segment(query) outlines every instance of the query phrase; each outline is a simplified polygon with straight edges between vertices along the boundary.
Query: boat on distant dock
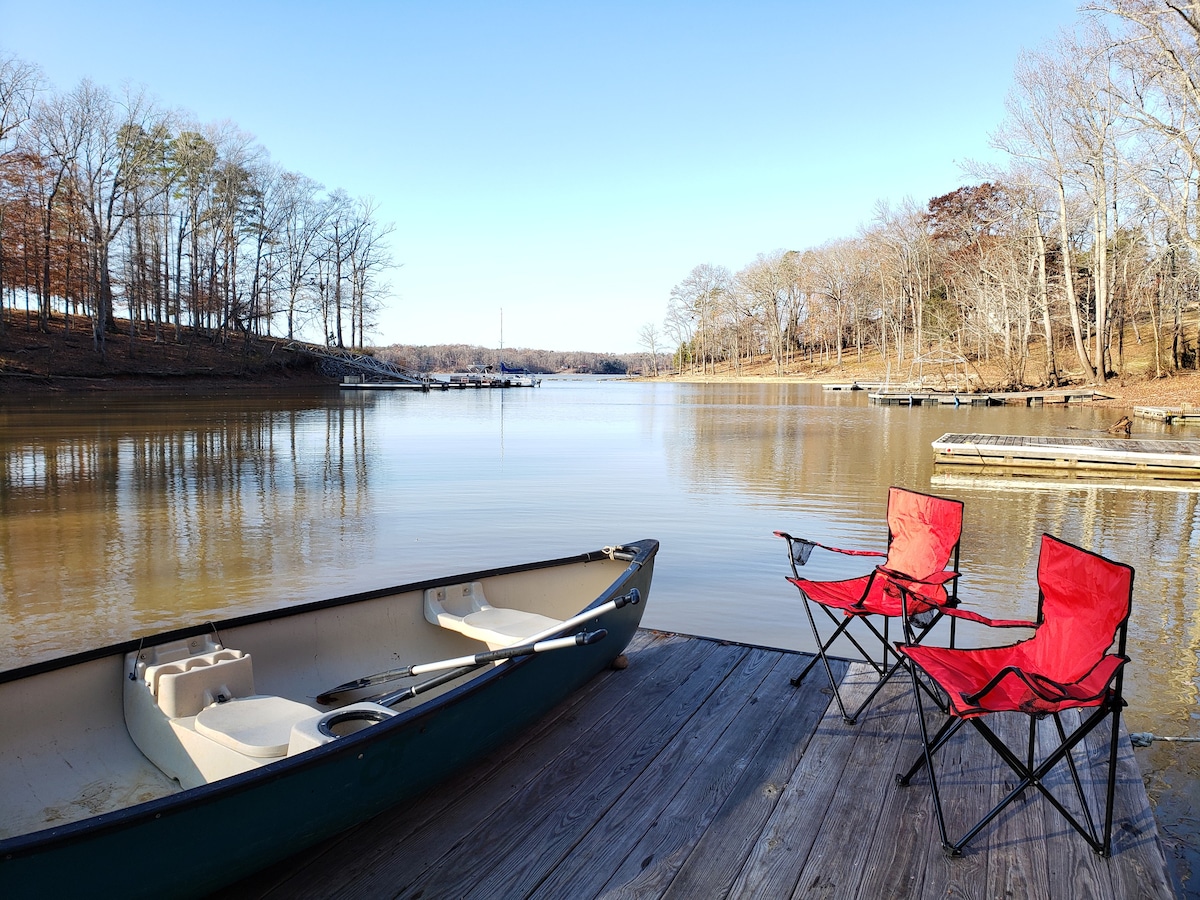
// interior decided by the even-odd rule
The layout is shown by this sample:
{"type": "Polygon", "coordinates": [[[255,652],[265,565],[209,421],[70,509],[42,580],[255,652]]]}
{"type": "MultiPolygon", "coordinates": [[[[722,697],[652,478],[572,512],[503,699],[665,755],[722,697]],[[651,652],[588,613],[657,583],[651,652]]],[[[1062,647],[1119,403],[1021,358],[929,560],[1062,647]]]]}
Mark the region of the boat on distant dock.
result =
{"type": "Polygon", "coordinates": [[[542,379],[523,368],[511,368],[502,363],[498,372],[491,365],[471,365],[466,372],[448,375],[448,385],[453,388],[481,387],[538,387],[542,379]]]}
{"type": "Polygon", "coordinates": [[[540,385],[542,379],[524,367],[512,368],[501,362],[500,367],[500,378],[505,382],[505,386],[524,387],[536,387],[540,385]]]}
{"type": "Polygon", "coordinates": [[[0,808],[0,897],[185,897],[205,895],[414,797],[512,739],[619,657],[637,630],[649,592],[658,541],[645,540],[568,557],[456,575],[185,627],[0,673],[0,808]]]}

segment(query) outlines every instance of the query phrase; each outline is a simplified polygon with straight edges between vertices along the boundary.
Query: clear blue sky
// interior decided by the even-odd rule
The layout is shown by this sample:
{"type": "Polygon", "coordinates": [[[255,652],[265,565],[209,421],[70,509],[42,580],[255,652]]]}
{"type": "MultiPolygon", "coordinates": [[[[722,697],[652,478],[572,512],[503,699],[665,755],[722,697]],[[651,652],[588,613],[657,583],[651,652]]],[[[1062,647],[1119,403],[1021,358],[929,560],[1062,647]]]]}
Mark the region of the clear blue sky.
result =
{"type": "Polygon", "coordinates": [[[892,0],[688,3],[255,2],[162,3],[157,0],[61,0],[46,7],[20,0],[0,0],[0,48],[41,66],[55,88],[66,92],[85,76],[116,91],[126,81],[145,86],[165,106],[189,111],[203,122],[230,121],[256,137],[278,163],[333,188],[376,199],[381,220],[394,222],[392,292],[373,342],[499,344],[502,308],[504,346],[622,353],[637,351],[641,326],[662,322],[671,288],[702,262],[738,269],[765,251],[806,248],[853,234],[871,220],[877,201],[926,200],[965,184],[961,162],[994,159],[987,136],[999,123],[1018,52],[1039,47],[1077,19],[1074,0],[896,2],[892,0]]]}

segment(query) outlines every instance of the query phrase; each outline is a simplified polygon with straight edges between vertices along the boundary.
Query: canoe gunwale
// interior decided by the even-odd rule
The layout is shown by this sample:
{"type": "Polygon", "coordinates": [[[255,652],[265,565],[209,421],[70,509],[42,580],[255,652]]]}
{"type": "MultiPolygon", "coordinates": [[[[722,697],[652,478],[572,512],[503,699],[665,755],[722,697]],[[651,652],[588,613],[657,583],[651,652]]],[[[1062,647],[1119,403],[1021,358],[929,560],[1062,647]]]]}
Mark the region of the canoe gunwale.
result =
{"type": "MultiPolygon", "coordinates": [[[[0,684],[115,655],[123,655],[143,647],[208,634],[215,630],[230,629],[380,598],[395,594],[419,591],[452,584],[612,558],[603,549],[566,557],[487,569],[364,591],[333,598],[305,602],[291,606],[265,610],[225,619],[205,622],[131,639],[107,646],[40,661],[8,670],[0,670],[0,684]]],[[[657,549],[658,541],[650,539],[616,546],[615,550],[637,550],[637,555],[629,563],[636,571],[657,549]]],[[[599,600],[588,607],[599,605],[599,600]]]]}
{"type": "MultiPolygon", "coordinates": [[[[232,795],[280,781],[344,758],[362,755],[372,747],[386,743],[389,738],[432,718],[530,665],[536,664],[537,655],[510,659],[493,666],[449,690],[359,732],[290,757],[284,757],[247,772],[114,811],[0,840],[0,880],[4,880],[2,864],[91,840],[105,834],[219,803],[232,795]]],[[[612,579],[607,588],[579,611],[591,610],[626,592],[630,581],[658,553],[659,541],[648,539],[615,547],[616,555],[600,550],[560,558],[487,569],[394,586],[181,628],[0,672],[0,684],[104,658],[123,655],[143,647],[234,628],[440,586],[610,559],[627,560],[626,568],[612,579]]],[[[640,622],[641,606],[634,613],[640,622]]]]}

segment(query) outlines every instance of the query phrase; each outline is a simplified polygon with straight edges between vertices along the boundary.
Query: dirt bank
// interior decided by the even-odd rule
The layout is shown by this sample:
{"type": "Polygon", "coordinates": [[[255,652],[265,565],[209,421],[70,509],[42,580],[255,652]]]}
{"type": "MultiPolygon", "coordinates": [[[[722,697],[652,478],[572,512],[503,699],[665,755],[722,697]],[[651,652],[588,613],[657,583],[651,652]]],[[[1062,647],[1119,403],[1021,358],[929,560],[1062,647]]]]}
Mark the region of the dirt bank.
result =
{"type": "Polygon", "coordinates": [[[222,335],[164,328],[157,334],[143,330],[130,336],[127,322],[118,322],[119,332],[106,334],[102,351],[95,345],[88,320],[77,316],[68,323],[58,316],[44,329],[38,329],[36,320],[21,313],[6,312],[0,328],[0,387],[5,393],[102,391],[132,389],[209,390],[253,385],[316,386],[335,384],[335,380],[319,372],[312,358],[288,350],[286,342],[269,338],[222,335]]]}

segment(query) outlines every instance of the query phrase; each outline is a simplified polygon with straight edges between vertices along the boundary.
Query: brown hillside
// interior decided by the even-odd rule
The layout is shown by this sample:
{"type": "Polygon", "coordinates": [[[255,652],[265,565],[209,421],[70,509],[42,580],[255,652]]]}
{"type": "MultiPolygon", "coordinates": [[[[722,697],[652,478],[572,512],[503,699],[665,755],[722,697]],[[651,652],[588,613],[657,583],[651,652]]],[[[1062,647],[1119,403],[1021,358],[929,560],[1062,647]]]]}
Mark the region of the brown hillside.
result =
{"type": "Polygon", "coordinates": [[[230,336],[223,342],[217,335],[183,330],[177,340],[174,328],[165,328],[157,341],[152,331],[129,336],[129,321],[117,321],[120,332],[107,334],[103,355],[95,348],[88,319],[74,316],[69,327],[63,317],[55,316],[46,330],[38,330],[36,316],[5,310],[0,328],[0,382],[5,392],[28,390],[101,390],[162,387],[181,388],[209,388],[244,383],[290,385],[329,385],[333,380],[317,372],[312,359],[287,350],[285,342],[270,338],[230,336]]]}

